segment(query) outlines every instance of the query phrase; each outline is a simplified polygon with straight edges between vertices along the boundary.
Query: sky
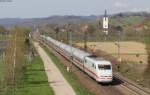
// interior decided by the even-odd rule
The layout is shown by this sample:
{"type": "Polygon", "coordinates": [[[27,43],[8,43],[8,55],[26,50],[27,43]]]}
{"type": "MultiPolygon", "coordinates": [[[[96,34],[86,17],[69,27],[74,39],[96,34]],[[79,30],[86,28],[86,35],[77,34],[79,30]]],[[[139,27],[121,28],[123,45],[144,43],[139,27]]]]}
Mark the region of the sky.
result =
{"type": "Polygon", "coordinates": [[[0,18],[32,18],[47,17],[55,15],[79,15],[83,16],[92,15],[100,15],[104,14],[105,9],[107,9],[109,15],[110,14],[122,12],[131,12],[146,11],[150,12],[150,0],[0,0],[0,18]]]}

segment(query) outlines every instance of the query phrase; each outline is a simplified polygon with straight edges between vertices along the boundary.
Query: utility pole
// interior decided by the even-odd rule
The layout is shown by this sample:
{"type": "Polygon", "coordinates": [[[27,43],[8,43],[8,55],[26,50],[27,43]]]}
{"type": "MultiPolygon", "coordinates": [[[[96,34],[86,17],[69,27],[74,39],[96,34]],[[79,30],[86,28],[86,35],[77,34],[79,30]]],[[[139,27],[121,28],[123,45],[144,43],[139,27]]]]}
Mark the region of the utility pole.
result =
{"type": "Polygon", "coordinates": [[[69,44],[69,38],[70,40],[69,35],[70,35],[69,32],[70,28],[70,24],[67,24],[66,27],[66,32],[67,40],[67,44],[69,44]]]}
{"type": "Polygon", "coordinates": [[[87,35],[88,25],[85,25],[81,27],[81,31],[84,32],[84,48],[86,52],[87,49],[87,35]]]}
{"type": "Polygon", "coordinates": [[[13,57],[14,55],[13,59],[14,57],[13,66],[13,84],[14,88],[13,86],[14,90],[14,93],[13,94],[15,95],[15,85],[16,87],[15,81],[16,83],[15,78],[15,73],[16,61],[16,38],[17,32],[15,30],[15,34],[14,45],[14,53],[13,57]]]}
{"type": "Polygon", "coordinates": [[[56,26],[55,29],[56,36],[56,40],[60,40],[58,38],[59,29],[60,28],[56,26]]]}
{"type": "Polygon", "coordinates": [[[120,31],[118,31],[118,58],[120,58],[120,31]]]}
{"type": "Polygon", "coordinates": [[[123,30],[124,29],[120,26],[117,26],[116,29],[118,33],[118,39],[117,43],[118,49],[118,61],[121,61],[120,54],[120,43],[121,37],[121,33],[123,30]]]}
{"type": "Polygon", "coordinates": [[[84,48],[86,52],[87,49],[87,31],[84,31],[84,48]]]}
{"type": "Polygon", "coordinates": [[[73,49],[72,48],[73,44],[71,43],[73,43],[72,38],[72,31],[69,23],[68,25],[67,28],[68,26],[67,32],[68,30],[68,34],[67,34],[70,46],[71,51],[70,60],[71,58],[71,63],[69,67],[70,67],[70,70],[72,68],[73,60],[73,49]]]}

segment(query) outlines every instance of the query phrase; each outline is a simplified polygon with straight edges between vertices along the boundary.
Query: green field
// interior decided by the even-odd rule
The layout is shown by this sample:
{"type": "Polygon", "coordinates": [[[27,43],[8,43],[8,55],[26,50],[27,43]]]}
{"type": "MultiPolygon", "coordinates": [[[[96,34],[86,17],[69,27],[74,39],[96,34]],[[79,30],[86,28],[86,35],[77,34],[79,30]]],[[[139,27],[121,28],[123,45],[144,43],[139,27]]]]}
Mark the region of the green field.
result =
{"type": "Polygon", "coordinates": [[[3,41],[9,38],[9,36],[3,35],[0,34],[0,40],[3,41]]]}
{"type": "Polygon", "coordinates": [[[59,69],[65,78],[70,84],[75,91],[77,95],[94,95],[90,92],[89,91],[89,90],[85,88],[85,87],[80,84],[79,83],[77,77],[74,73],[68,72],[67,71],[65,65],[54,55],[51,51],[50,52],[48,48],[44,48],[44,49],[52,60],[56,65],[59,69]]]}
{"type": "Polygon", "coordinates": [[[45,73],[45,70],[44,69],[42,60],[38,57],[36,57],[29,65],[28,63],[27,69],[26,69],[24,77],[20,83],[18,83],[18,87],[17,87],[15,95],[54,95],[54,93],[52,89],[52,88],[49,87],[47,77],[45,73]]]}
{"type": "Polygon", "coordinates": [[[131,25],[143,22],[145,18],[140,16],[128,16],[130,17],[125,17],[120,19],[114,18],[111,19],[110,23],[113,25],[131,25]]]}
{"type": "Polygon", "coordinates": [[[2,56],[0,54],[0,78],[1,80],[2,70],[2,62],[3,64],[2,60],[2,56]]]}
{"type": "Polygon", "coordinates": [[[2,63],[4,63],[2,55],[0,53],[0,80],[2,78],[3,70],[3,68],[4,64],[2,63]]]}
{"type": "Polygon", "coordinates": [[[4,71],[4,64],[2,63],[4,63],[2,55],[0,53],[0,95],[1,95],[3,88],[4,84],[3,83],[4,73],[3,75],[4,71]]]}

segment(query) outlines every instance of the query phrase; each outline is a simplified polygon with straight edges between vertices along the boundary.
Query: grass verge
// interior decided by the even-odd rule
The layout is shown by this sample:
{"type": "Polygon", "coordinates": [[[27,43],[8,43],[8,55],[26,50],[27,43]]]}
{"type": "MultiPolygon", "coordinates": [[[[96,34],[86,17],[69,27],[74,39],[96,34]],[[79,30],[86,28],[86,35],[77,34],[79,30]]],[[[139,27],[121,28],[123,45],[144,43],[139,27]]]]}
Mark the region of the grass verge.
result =
{"type": "Polygon", "coordinates": [[[3,76],[4,68],[4,64],[3,59],[1,53],[0,55],[0,95],[1,95],[3,90],[4,90],[3,87],[4,86],[3,82],[4,74],[3,76]]]}
{"type": "Polygon", "coordinates": [[[83,86],[84,85],[79,84],[77,77],[74,73],[68,72],[67,71],[65,65],[51,52],[48,48],[44,47],[43,46],[44,49],[47,53],[54,63],[59,69],[65,78],[69,83],[72,87],[76,93],[78,95],[94,95],[90,92],[88,92],[90,91],[83,86]]]}
{"type": "Polygon", "coordinates": [[[51,87],[49,87],[47,77],[45,73],[45,72],[42,60],[41,59],[38,55],[37,58],[36,56],[30,64],[29,63],[25,71],[24,77],[23,78],[18,85],[16,91],[15,95],[54,95],[54,93],[51,87]]]}

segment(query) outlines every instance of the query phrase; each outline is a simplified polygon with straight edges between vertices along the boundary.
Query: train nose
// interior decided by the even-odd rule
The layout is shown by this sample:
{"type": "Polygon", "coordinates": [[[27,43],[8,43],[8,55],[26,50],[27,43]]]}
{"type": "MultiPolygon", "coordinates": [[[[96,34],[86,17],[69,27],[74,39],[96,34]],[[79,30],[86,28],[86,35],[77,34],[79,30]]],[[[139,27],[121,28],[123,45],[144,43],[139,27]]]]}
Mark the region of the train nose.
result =
{"type": "Polygon", "coordinates": [[[100,76],[97,80],[98,82],[102,82],[107,83],[108,82],[112,82],[113,78],[112,76],[100,76]]]}
{"type": "Polygon", "coordinates": [[[110,76],[100,76],[100,79],[112,79],[112,78],[111,74],[110,76]]]}

